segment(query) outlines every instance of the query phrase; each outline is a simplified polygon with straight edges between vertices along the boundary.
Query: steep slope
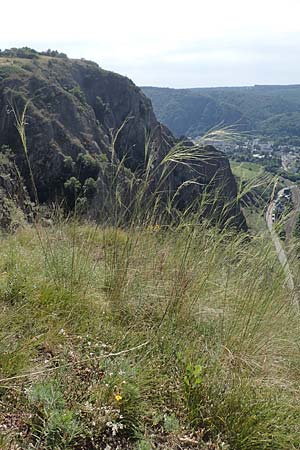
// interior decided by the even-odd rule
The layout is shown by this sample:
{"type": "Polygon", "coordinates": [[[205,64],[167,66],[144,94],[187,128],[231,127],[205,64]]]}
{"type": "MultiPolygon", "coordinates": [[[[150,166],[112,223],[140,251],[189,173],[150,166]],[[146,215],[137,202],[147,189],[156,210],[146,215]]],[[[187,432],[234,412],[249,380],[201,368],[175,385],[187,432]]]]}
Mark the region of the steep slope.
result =
{"type": "Polygon", "coordinates": [[[0,156],[0,229],[5,229],[11,231],[18,227],[21,223],[25,222],[25,218],[30,216],[31,210],[29,198],[22,179],[14,162],[13,156],[8,148],[3,147],[0,156]]]}
{"type": "Polygon", "coordinates": [[[14,117],[8,110],[11,106],[21,111],[26,100],[30,99],[26,130],[31,162],[34,168],[35,177],[42,200],[48,199],[60,184],[63,177],[65,156],[71,156],[75,161],[79,153],[89,153],[93,155],[107,154],[109,146],[111,130],[117,130],[130,115],[130,121],[120,134],[116,144],[117,154],[128,153],[131,165],[137,162],[142,153],[145,139],[145,130],[152,131],[158,124],[153,113],[150,103],[130,81],[118,75],[101,70],[96,64],[84,61],[75,61],[42,57],[33,63],[23,60],[15,62],[12,66],[3,67],[0,73],[2,79],[0,90],[1,122],[0,127],[1,131],[0,144],[5,144],[18,151],[19,163],[22,158],[19,139],[15,129],[14,117]]]}
{"type": "Polygon", "coordinates": [[[294,122],[300,123],[300,85],[293,85],[289,86],[260,86],[225,88],[210,88],[176,89],[149,87],[142,87],[143,92],[152,100],[155,112],[159,120],[166,124],[176,136],[183,134],[193,137],[199,136],[211,128],[221,123],[228,125],[234,125],[237,129],[272,137],[293,136],[300,136],[300,125],[289,127],[291,115],[294,122]]]}
{"type": "Polygon", "coordinates": [[[178,89],[143,87],[142,90],[151,100],[157,117],[177,136],[184,135],[194,137],[201,135],[210,129],[221,123],[225,125],[229,125],[236,123],[246,126],[242,121],[242,114],[240,110],[229,103],[224,101],[223,102],[213,98],[209,93],[203,92],[196,92],[186,89],[178,89]]]}
{"type": "MultiPolygon", "coordinates": [[[[155,156],[153,164],[157,166],[171,148],[177,141],[168,130],[158,122],[154,114],[150,100],[127,78],[100,68],[93,62],[82,60],[72,60],[63,55],[50,56],[46,54],[31,53],[29,48],[22,54],[22,49],[12,55],[8,52],[0,54],[0,146],[7,145],[15,153],[16,161],[32,199],[34,194],[28,171],[28,166],[16,127],[16,112],[20,114],[29,99],[26,117],[26,131],[28,154],[40,201],[45,202],[53,201],[66,195],[66,189],[90,190],[89,195],[94,197],[93,206],[97,208],[97,202],[103,201],[107,182],[105,171],[106,164],[113,156],[118,162],[124,157],[125,170],[124,178],[130,179],[132,173],[138,171],[141,175],[145,158],[145,148],[149,139],[155,156]],[[110,153],[114,141],[114,156],[110,153]]],[[[235,204],[236,185],[226,158],[214,149],[203,150],[206,160],[200,161],[191,169],[186,166],[175,167],[165,184],[163,189],[175,193],[182,183],[191,179],[198,181],[194,188],[182,188],[177,196],[176,207],[181,208],[198,198],[209,184],[209,190],[223,191],[219,198],[220,207],[226,203],[235,204]],[[211,154],[208,165],[207,154],[211,154]]],[[[230,208],[229,216],[234,215],[236,223],[243,223],[243,218],[236,204],[230,208]]]]}

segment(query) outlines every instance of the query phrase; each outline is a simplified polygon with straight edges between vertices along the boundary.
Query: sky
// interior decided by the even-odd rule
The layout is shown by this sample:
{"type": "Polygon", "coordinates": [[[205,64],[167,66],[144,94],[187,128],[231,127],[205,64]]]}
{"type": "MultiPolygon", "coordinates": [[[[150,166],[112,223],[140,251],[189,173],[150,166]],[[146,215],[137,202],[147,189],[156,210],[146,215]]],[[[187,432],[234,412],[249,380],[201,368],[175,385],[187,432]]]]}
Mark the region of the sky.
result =
{"type": "Polygon", "coordinates": [[[67,53],[68,57],[89,59],[98,63],[101,67],[126,75],[138,85],[182,88],[187,87],[228,86],[263,84],[300,84],[300,0],[172,0],[129,0],[125,1],[119,0],[50,0],[5,0],[1,6],[0,49],[28,46],[38,50],[55,49],[67,53]]]}

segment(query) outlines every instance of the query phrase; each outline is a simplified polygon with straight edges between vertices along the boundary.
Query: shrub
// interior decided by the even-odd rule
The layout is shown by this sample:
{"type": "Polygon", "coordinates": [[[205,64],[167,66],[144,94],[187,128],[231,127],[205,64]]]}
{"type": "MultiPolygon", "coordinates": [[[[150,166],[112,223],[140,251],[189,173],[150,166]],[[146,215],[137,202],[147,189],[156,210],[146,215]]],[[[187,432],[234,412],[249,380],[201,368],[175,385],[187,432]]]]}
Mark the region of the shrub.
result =
{"type": "Polygon", "coordinates": [[[89,199],[90,199],[93,197],[97,190],[97,182],[92,178],[87,178],[85,181],[83,188],[84,195],[89,199]]]}
{"type": "Polygon", "coordinates": [[[79,153],[76,163],[77,167],[78,177],[81,182],[83,182],[88,178],[90,178],[97,179],[99,171],[99,166],[100,168],[98,161],[94,158],[88,153],[79,153]]]}
{"type": "Polygon", "coordinates": [[[79,85],[78,85],[68,91],[77,98],[80,102],[84,104],[86,101],[85,96],[79,85]]]}
{"type": "Polygon", "coordinates": [[[64,175],[68,178],[72,176],[74,173],[75,168],[75,164],[71,156],[65,156],[63,162],[63,171],[64,175]]]}
{"type": "Polygon", "coordinates": [[[77,178],[73,177],[71,177],[64,183],[64,187],[66,198],[67,204],[71,207],[73,208],[75,204],[78,197],[79,192],[80,192],[82,187],[80,182],[77,178]]]}

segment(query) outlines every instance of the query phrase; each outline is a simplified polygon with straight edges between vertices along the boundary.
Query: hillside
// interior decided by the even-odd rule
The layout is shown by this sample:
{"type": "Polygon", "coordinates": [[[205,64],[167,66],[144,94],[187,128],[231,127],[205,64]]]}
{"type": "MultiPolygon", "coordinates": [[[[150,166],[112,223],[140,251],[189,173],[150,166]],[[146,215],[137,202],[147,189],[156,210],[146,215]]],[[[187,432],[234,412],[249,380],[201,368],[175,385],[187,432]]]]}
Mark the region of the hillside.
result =
{"type": "Polygon", "coordinates": [[[266,86],[215,88],[174,89],[150,87],[142,87],[143,92],[151,99],[157,118],[168,126],[173,133],[178,136],[183,135],[194,137],[200,136],[213,127],[221,124],[228,125],[234,125],[236,129],[274,138],[300,137],[300,85],[292,85],[290,86],[266,86]]]}
{"type": "Polygon", "coordinates": [[[234,204],[236,199],[236,185],[227,159],[223,154],[212,148],[192,148],[179,143],[167,128],[157,121],[150,102],[142,92],[128,78],[104,70],[91,61],[68,59],[65,55],[50,51],[41,53],[25,48],[5,51],[0,54],[0,145],[3,154],[9,147],[10,155],[19,170],[31,199],[41,203],[64,202],[69,209],[75,206],[75,198],[79,197],[87,213],[94,218],[105,220],[110,207],[108,203],[110,181],[113,177],[112,171],[116,169],[124,210],[129,214],[130,188],[150,172],[145,167],[151,168],[151,176],[145,184],[148,195],[159,190],[160,201],[156,198],[155,205],[166,205],[173,198],[172,209],[182,210],[195,201],[199,202],[204,191],[209,190],[214,198],[218,197],[217,211],[224,210],[224,204],[230,203],[224,221],[232,217],[236,225],[244,222],[238,206],[234,204]],[[21,143],[20,132],[17,125],[22,126],[22,111],[27,107],[22,134],[26,134],[26,150],[21,143]],[[180,149],[181,161],[166,157],[176,145],[180,149]],[[193,164],[185,164],[192,158],[193,164]]]}
{"type": "Polygon", "coordinates": [[[81,225],[70,219],[49,228],[26,227],[1,240],[0,265],[0,449],[73,450],[182,450],[295,450],[300,448],[299,367],[299,316],[290,304],[289,293],[284,284],[284,273],[274,253],[272,244],[263,234],[249,241],[241,235],[187,220],[176,227],[135,227],[134,223],[127,229],[81,225]]]}

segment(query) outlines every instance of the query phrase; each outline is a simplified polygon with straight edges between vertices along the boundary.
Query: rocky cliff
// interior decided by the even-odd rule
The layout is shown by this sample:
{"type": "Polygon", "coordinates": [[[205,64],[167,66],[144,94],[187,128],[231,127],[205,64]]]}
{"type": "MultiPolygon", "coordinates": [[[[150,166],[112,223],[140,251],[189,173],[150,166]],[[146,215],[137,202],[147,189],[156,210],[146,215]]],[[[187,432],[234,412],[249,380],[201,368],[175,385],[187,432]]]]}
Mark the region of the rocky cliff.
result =
{"type": "Polygon", "coordinates": [[[0,155],[0,229],[11,231],[14,231],[20,224],[25,223],[26,218],[30,217],[32,213],[32,206],[26,189],[25,184],[15,163],[13,154],[7,147],[3,146],[0,155]]]}
{"type": "MultiPolygon", "coordinates": [[[[40,202],[54,201],[64,196],[73,189],[86,192],[94,209],[102,197],[101,190],[105,190],[105,165],[114,158],[117,162],[123,159],[124,178],[130,179],[131,174],[138,172],[141,177],[145,160],[145,148],[151,141],[151,150],[155,155],[151,166],[158,166],[167,153],[177,142],[168,129],[161,125],[155,117],[150,100],[127,78],[102,69],[95,63],[83,60],[72,60],[65,57],[55,57],[34,52],[34,56],[20,53],[16,56],[6,53],[0,55],[0,148],[7,146],[13,151],[16,166],[20,171],[30,195],[33,199],[33,190],[28,171],[28,165],[16,126],[16,115],[20,114],[29,99],[25,125],[29,160],[31,165],[40,202]]],[[[243,217],[238,206],[235,202],[236,184],[226,157],[213,148],[205,148],[202,154],[210,156],[198,161],[191,167],[174,164],[172,172],[164,184],[164,189],[173,192],[179,191],[176,197],[176,207],[182,209],[189,205],[205,191],[216,192],[221,211],[225,203],[231,203],[227,214],[237,226],[243,223],[243,217]],[[194,184],[184,183],[191,179],[195,180],[194,184]]],[[[20,199],[15,197],[15,202],[19,205],[20,199]]],[[[69,206],[73,203],[69,198],[69,206]]]]}

